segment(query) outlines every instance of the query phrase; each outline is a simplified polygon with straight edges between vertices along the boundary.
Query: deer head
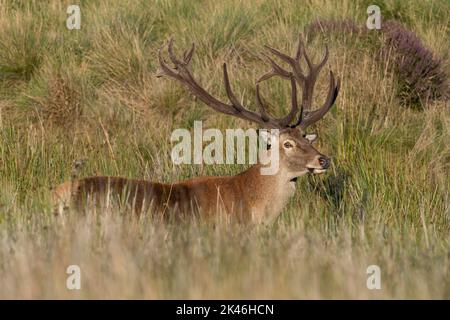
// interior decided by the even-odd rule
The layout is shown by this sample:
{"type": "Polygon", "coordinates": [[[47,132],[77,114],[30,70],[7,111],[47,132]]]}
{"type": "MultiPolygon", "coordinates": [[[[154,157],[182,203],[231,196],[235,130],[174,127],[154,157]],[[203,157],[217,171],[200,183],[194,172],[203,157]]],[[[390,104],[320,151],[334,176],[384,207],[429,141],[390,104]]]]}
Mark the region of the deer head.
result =
{"type": "Polygon", "coordinates": [[[164,60],[160,49],[158,56],[162,74],[174,79],[185,85],[192,94],[211,108],[219,112],[254,122],[265,128],[278,129],[280,134],[276,137],[268,137],[268,146],[272,145],[270,139],[277,139],[280,158],[280,166],[288,175],[292,179],[308,172],[315,173],[320,173],[329,168],[330,162],[329,158],[320,153],[312,146],[317,137],[317,134],[307,134],[306,129],[319,120],[330,110],[338,94],[340,83],[338,78],[336,82],[333,74],[330,70],[330,82],[327,97],[324,104],[316,110],[312,110],[313,93],[318,74],[325,64],[328,58],[328,48],[319,64],[314,64],[308,56],[300,38],[295,57],[291,57],[273,48],[266,46],[267,50],[272,54],[289,65],[291,71],[286,70],[271,58],[265,55],[273,69],[256,80],[256,103],[261,113],[254,112],[244,107],[231,89],[226,63],[223,64],[223,72],[225,88],[229,103],[222,102],[210,94],[202,87],[197,82],[189,69],[189,65],[194,52],[194,43],[189,50],[185,51],[182,57],[177,57],[174,52],[172,39],[168,44],[168,56],[174,67],[169,66],[164,60]],[[274,76],[277,76],[289,80],[291,85],[291,107],[289,112],[285,117],[277,118],[269,114],[260,92],[259,83],[274,76]],[[299,109],[297,95],[297,84],[302,88],[302,103],[299,109]],[[301,65],[301,57],[304,56],[308,70],[307,75],[303,71],[301,65]]]}

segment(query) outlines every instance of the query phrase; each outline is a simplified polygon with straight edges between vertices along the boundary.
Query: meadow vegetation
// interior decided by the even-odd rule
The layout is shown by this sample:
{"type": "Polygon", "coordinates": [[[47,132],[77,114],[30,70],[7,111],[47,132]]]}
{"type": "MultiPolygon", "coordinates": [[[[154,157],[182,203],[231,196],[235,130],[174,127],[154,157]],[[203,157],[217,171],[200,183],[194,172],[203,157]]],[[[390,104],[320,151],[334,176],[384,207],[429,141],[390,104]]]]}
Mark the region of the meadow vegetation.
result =
{"type": "MultiPolygon", "coordinates": [[[[204,120],[203,127],[248,128],[253,124],[215,113],[173,81],[156,77],[158,49],[172,36],[179,52],[195,41],[197,50],[193,59],[193,71],[208,90],[224,98],[221,64],[227,61],[233,87],[247,105],[254,106],[255,80],[268,69],[262,54],[264,43],[292,54],[299,34],[316,19],[350,19],[360,26],[365,26],[368,4],[379,4],[383,18],[396,19],[415,34],[443,63],[444,72],[449,76],[449,5],[446,0],[418,1],[299,1],[293,0],[213,1],[161,0],[81,1],[81,30],[67,30],[65,23],[68,1],[30,1],[0,0],[0,190],[0,298],[369,298],[450,298],[450,110],[448,100],[429,100],[417,109],[401,103],[393,64],[376,58],[374,41],[379,31],[374,30],[356,38],[344,32],[308,39],[308,53],[318,60],[327,42],[331,53],[327,67],[341,78],[341,90],[335,106],[314,129],[319,133],[318,149],[333,157],[332,169],[324,175],[299,178],[296,193],[280,217],[271,226],[210,225],[198,220],[167,224],[155,223],[148,217],[135,218],[113,209],[98,215],[71,215],[64,219],[53,217],[49,200],[50,188],[70,178],[74,161],[84,161],[78,176],[114,175],[168,182],[203,175],[231,175],[246,169],[244,165],[172,165],[170,135],[175,128],[192,128],[194,120],[204,120]],[[83,288],[71,291],[66,288],[66,267],[73,264],[81,266],[83,288]],[[381,268],[382,290],[366,289],[366,267],[377,264],[381,268]]],[[[290,93],[287,81],[272,79],[261,86],[274,114],[280,115],[288,109],[290,93]]],[[[316,92],[316,105],[325,100],[327,77],[323,71],[316,92]]]]}

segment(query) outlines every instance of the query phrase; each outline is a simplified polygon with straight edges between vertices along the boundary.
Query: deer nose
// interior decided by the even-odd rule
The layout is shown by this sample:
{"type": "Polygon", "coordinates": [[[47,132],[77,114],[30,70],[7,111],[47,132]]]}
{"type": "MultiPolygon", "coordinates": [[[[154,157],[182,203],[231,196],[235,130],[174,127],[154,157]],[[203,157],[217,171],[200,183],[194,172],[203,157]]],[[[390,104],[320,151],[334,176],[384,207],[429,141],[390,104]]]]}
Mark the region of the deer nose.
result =
{"type": "Polygon", "coordinates": [[[330,159],[324,156],[321,156],[319,159],[319,163],[322,167],[323,169],[327,169],[329,167],[330,163],[330,159]]]}

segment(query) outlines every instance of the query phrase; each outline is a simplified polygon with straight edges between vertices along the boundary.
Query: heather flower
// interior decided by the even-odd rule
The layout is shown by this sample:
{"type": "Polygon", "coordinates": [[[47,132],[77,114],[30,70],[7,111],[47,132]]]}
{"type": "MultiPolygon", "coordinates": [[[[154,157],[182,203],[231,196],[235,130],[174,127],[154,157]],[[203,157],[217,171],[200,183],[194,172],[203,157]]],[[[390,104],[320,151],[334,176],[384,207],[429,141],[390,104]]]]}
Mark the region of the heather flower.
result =
{"type": "MultiPolygon", "coordinates": [[[[426,47],[414,32],[408,30],[400,23],[394,20],[389,20],[382,23],[382,37],[376,37],[375,45],[378,46],[380,61],[391,63],[392,69],[399,84],[398,91],[398,95],[404,104],[409,105],[424,105],[427,101],[440,99],[447,100],[450,95],[450,90],[448,84],[448,77],[444,68],[444,61],[435,55],[431,50],[426,47]]],[[[367,39],[369,34],[376,34],[367,32],[365,26],[358,26],[352,19],[336,20],[327,19],[329,20],[318,20],[306,26],[305,32],[310,40],[318,35],[340,34],[351,35],[356,35],[359,41],[367,39]]]]}
{"type": "Polygon", "coordinates": [[[397,21],[390,20],[382,24],[384,39],[380,53],[383,61],[392,61],[392,65],[399,82],[400,88],[399,94],[403,101],[408,104],[423,104],[430,100],[445,99],[449,99],[449,91],[446,74],[443,65],[443,60],[435,56],[431,50],[425,47],[421,40],[412,32],[408,30],[397,21]]]}

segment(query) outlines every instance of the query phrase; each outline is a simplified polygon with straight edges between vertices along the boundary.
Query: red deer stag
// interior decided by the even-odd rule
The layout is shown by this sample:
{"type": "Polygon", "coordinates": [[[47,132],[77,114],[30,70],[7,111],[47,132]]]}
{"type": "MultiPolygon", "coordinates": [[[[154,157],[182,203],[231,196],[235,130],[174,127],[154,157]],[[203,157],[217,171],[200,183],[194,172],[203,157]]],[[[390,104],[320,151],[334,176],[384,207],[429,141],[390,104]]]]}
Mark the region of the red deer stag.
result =
{"type": "MultiPolygon", "coordinates": [[[[295,190],[295,182],[297,178],[308,173],[322,173],[330,167],[330,159],[315,149],[312,144],[318,135],[306,133],[305,129],[322,118],[331,108],[338,94],[340,83],[330,70],[328,92],[325,102],[320,108],[313,110],[313,93],[318,74],[328,60],[328,48],[319,64],[314,64],[307,54],[300,39],[294,58],[266,45],[268,51],[289,66],[289,71],[267,56],[272,69],[258,80],[256,86],[256,103],[261,113],[254,112],[243,106],[232,90],[230,83],[226,64],[223,64],[223,74],[228,103],[219,100],[205,90],[198,82],[190,71],[189,65],[194,52],[194,45],[179,58],[174,52],[172,39],[168,44],[168,56],[173,66],[166,63],[160,49],[158,58],[161,70],[161,74],[182,84],[196,97],[215,111],[254,122],[263,128],[278,129],[280,134],[272,137],[271,145],[277,145],[279,154],[279,168],[275,175],[261,175],[261,169],[264,165],[260,161],[246,170],[234,176],[216,176],[200,177],[185,181],[167,184],[119,177],[94,176],[69,181],[57,187],[53,193],[57,213],[61,214],[67,207],[82,210],[89,200],[100,204],[102,200],[117,197],[138,212],[149,210],[153,212],[161,212],[165,215],[180,216],[198,215],[204,217],[215,217],[219,211],[224,212],[229,217],[237,217],[241,220],[266,223],[278,216],[295,190]],[[260,94],[259,83],[274,76],[278,76],[290,81],[292,98],[290,111],[286,116],[279,118],[274,117],[269,114],[260,94]],[[297,84],[302,88],[302,101],[299,109],[297,98],[297,84]],[[308,72],[304,72],[300,62],[304,56],[308,72]]],[[[271,147],[264,151],[268,154],[272,152],[271,147]]]]}

